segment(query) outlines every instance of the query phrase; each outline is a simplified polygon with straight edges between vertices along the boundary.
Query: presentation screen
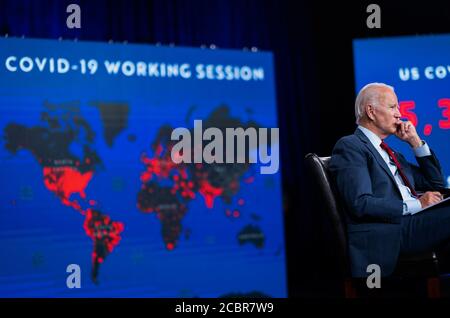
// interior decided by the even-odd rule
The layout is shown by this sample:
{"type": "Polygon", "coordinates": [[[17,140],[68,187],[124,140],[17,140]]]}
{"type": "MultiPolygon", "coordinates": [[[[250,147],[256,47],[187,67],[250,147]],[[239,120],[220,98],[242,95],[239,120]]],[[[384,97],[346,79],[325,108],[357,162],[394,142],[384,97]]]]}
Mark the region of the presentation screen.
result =
{"type": "MultiPolygon", "coordinates": [[[[394,86],[399,101],[400,111],[404,120],[410,120],[415,126],[420,137],[425,140],[436,154],[442,166],[445,176],[446,187],[450,187],[450,149],[449,145],[450,137],[450,35],[436,35],[432,36],[419,36],[372,39],[355,39],[353,44],[356,87],[357,91],[370,82],[382,82],[394,86]]],[[[415,162],[414,154],[409,145],[392,136],[388,138],[389,144],[408,158],[410,162],[415,162]]]]}
{"type": "MultiPolygon", "coordinates": [[[[270,52],[260,52],[53,40],[5,38],[0,40],[0,175],[1,189],[0,222],[0,297],[221,297],[234,296],[287,297],[284,233],[280,172],[277,164],[269,173],[260,173],[268,161],[220,163],[197,160],[178,162],[172,157],[174,129],[181,128],[194,136],[212,126],[225,133],[227,128],[252,128],[258,131],[277,127],[276,100],[274,81],[273,57],[270,52]]],[[[278,151],[278,140],[266,143],[268,153],[278,151]]]]}

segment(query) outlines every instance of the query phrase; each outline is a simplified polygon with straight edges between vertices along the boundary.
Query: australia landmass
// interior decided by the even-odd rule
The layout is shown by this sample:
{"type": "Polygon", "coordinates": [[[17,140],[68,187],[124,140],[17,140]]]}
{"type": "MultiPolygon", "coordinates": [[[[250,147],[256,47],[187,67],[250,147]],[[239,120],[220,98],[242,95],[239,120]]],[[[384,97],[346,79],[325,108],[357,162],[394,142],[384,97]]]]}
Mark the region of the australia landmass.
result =
{"type": "Polygon", "coordinates": [[[256,247],[259,248],[264,248],[265,236],[264,234],[258,226],[254,225],[247,225],[237,234],[237,238],[240,245],[242,245],[248,243],[252,244],[256,247]]]}

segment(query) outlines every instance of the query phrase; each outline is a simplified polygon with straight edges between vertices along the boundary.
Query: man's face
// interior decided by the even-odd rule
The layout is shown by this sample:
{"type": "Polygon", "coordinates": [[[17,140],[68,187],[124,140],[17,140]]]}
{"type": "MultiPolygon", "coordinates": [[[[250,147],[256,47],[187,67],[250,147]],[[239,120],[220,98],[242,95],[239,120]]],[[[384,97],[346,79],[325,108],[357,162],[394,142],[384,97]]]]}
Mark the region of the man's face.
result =
{"type": "Polygon", "coordinates": [[[387,136],[395,133],[398,125],[401,121],[401,114],[399,110],[398,100],[396,94],[391,90],[387,88],[380,88],[382,97],[380,99],[378,104],[374,107],[372,106],[373,123],[378,129],[380,133],[387,136]]]}

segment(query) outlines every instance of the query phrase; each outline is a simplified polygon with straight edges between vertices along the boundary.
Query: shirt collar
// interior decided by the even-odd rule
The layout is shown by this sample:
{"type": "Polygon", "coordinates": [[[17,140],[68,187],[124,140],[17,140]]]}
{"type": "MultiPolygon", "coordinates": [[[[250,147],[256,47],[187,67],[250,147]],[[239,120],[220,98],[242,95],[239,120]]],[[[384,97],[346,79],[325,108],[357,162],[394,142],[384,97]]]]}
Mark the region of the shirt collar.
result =
{"type": "Polygon", "coordinates": [[[372,144],[376,149],[380,148],[380,145],[382,141],[380,137],[370,130],[360,125],[358,127],[370,141],[372,144]]]}

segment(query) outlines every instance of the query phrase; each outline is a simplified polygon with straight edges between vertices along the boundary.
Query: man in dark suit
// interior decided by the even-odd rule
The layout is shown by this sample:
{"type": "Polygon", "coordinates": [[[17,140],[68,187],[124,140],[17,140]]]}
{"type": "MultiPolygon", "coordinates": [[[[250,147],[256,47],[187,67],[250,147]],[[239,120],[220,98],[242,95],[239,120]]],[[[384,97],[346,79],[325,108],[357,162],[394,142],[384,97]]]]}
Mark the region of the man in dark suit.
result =
{"type": "Polygon", "coordinates": [[[436,207],[420,212],[425,208],[444,199],[439,191],[444,188],[444,178],[439,161],[426,142],[420,139],[413,124],[409,122],[401,122],[397,97],[392,86],[380,83],[367,84],[359,93],[355,103],[355,113],[358,126],[354,134],[340,139],[334,147],[330,164],[330,169],[346,211],[347,226],[352,277],[367,277],[367,265],[376,264],[380,266],[382,276],[388,276],[393,272],[399,255],[431,250],[450,240],[450,207],[436,207]],[[415,154],[418,166],[407,162],[403,155],[392,150],[384,141],[389,135],[393,135],[410,145],[415,154]]]}

